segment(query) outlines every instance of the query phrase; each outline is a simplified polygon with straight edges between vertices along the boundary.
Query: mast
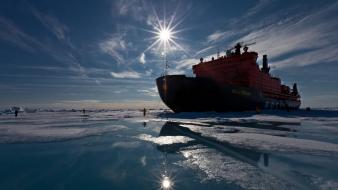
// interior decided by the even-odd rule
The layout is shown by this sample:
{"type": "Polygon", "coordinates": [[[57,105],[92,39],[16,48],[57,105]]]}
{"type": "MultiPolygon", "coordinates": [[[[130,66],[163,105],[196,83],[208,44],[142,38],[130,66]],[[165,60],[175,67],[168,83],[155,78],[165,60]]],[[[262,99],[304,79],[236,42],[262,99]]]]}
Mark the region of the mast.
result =
{"type": "Polygon", "coordinates": [[[167,58],[166,48],[166,44],[164,44],[163,47],[163,59],[165,67],[164,71],[164,75],[165,77],[168,73],[168,67],[169,69],[167,58]]]}

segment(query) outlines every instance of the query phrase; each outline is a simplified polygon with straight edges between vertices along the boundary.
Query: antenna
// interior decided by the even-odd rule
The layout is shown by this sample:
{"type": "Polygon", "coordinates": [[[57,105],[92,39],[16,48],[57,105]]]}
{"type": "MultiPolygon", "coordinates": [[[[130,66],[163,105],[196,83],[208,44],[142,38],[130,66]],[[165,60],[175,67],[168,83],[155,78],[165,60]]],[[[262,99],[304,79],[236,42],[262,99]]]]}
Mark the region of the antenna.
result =
{"type": "Polygon", "coordinates": [[[217,59],[219,59],[220,55],[220,51],[218,47],[217,54],[217,59]]]}
{"type": "Polygon", "coordinates": [[[249,43],[241,42],[240,42],[243,47],[245,47],[256,44],[256,42],[249,43]]]}
{"type": "Polygon", "coordinates": [[[165,59],[165,75],[169,74],[167,73],[168,71],[169,66],[168,65],[168,61],[169,60],[165,59]]]}
{"type": "Polygon", "coordinates": [[[169,69],[167,57],[166,47],[164,45],[162,54],[163,56],[163,61],[165,66],[164,71],[164,75],[165,77],[168,73],[168,67],[169,69]]]}

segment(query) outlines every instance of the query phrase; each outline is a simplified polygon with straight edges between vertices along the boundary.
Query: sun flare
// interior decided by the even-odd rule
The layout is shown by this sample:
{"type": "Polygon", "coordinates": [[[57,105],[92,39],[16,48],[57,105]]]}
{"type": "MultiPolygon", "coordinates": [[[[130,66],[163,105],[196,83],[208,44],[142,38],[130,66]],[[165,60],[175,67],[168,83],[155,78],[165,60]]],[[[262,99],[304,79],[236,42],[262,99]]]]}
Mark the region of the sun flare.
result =
{"type": "Polygon", "coordinates": [[[166,190],[171,188],[172,184],[171,185],[171,181],[168,177],[164,177],[164,179],[162,181],[162,188],[166,190]]]}
{"type": "Polygon", "coordinates": [[[159,31],[159,35],[158,36],[161,41],[166,42],[170,40],[171,39],[171,35],[172,35],[170,30],[166,29],[161,29],[163,30],[159,31]]]}
{"type": "Polygon", "coordinates": [[[153,42],[143,51],[146,52],[153,48],[162,54],[161,55],[161,56],[165,56],[170,52],[179,50],[184,53],[189,54],[188,53],[185,48],[183,48],[178,42],[177,44],[177,40],[182,39],[177,36],[178,32],[179,33],[185,30],[184,29],[178,30],[177,31],[177,27],[181,24],[183,20],[179,20],[175,17],[176,13],[175,12],[172,16],[171,15],[169,20],[164,19],[162,20],[158,17],[156,12],[155,11],[154,15],[156,22],[152,23],[153,29],[151,30],[144,30],[146,31],[154,34],[155,35],[149,39],[153,40],[153,42]]]}

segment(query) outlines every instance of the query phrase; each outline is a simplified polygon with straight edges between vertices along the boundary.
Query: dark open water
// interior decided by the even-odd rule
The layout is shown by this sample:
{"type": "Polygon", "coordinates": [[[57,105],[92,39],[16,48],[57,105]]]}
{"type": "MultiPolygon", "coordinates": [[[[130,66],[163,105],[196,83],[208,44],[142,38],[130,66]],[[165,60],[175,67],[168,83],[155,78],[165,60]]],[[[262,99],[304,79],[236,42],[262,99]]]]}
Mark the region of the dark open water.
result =
{"type": "Polygon", "coordinates": [[[29,189],[33,190],[60,189],[167,189],[194,189],[338,189],[338,111],[319,110],[308,112],[303,111],[291,112],[266,112],[258,115],[250,112],[240,113],[191,113],[179,114],[165,113],[160,110],[153,110],[143,119],[141,111],[93,111],[84,116],[79,112],[68,112],[64,111],[54,112],[23,113],[15,120],[13,115],[4,114],[0,115],[0,190],[29,189]]]}

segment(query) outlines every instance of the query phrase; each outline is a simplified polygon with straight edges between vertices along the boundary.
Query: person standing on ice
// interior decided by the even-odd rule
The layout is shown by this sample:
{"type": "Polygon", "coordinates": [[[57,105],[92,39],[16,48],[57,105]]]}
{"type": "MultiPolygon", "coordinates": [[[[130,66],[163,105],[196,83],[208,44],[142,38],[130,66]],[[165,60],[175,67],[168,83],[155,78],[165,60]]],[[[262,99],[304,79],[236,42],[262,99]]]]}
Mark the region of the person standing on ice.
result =
{"type": "Polygon", "coordinates": [[[143,110],[143,114],[144,118],[146,115],[146,111],[147,111],[145,107],[143,110]]]}

